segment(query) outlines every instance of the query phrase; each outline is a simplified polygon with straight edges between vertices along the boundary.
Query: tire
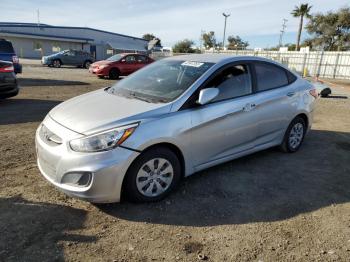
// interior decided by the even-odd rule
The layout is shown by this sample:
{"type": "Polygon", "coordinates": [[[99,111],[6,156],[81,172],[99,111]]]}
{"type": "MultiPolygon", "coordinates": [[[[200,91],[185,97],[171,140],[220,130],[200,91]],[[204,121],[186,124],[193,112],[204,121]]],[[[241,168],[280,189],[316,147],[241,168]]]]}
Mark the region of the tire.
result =
{"type": "Polygon", "coordinates": [[[306,124],[303,118],[299,117],[295,117],[288,127],[284,136],[283,142],[280,146],[281,150],[284,152],[289,153],[293,153],[297,151],[300,147],[301,146],[305,136],[306,130],[307,129],[306,124]]]}
{"type": "Polygon", "coordinates": [[[118,79],[120,74],[119,70],[115,68],[112,68],[109,73],[109,78],[112,79],[118,79]]]}
{"type": "Polygon", "coordinates": [[[331,89],[327,87],[328,88],[323,89],[320,93],[321,97],[325,98],[329,96],[331,93],[331,89]]]}
{"type": "Polygon", "coordinates": [[[60,68],[62,64],[60,60],[58,59],[54,59],[56,60],[53,60],[52,66],[56,68],[60,68]]]}
{"type": "Polygon", "coordinates": [[[157,147],[143,152],[132,164],[127,172],[123,186],[123,193],[129,201],[136,202],[153,202],[161,200],[169,194],[178,184],[181,178],[181,165],[176,153],[165,147],[157,147]]]}
{"type": "Polygon", "coordinates": [[[84,68],[89,69],[90,66],[92,62],[90,60],[86,60],[83,65],[84,68]]]}

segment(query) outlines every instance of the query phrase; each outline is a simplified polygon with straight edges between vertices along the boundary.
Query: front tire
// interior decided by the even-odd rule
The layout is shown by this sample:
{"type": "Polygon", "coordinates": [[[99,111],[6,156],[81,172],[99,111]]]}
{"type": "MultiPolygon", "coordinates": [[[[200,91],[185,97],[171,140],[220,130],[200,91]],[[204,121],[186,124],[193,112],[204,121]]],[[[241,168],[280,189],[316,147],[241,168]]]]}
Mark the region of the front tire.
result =
{"type": "Polygon", "coordinates": [[[61,61],[57,59],[53,60],[53,64],[52,62],[53,67],[58,68],[62,67],[61,66],[61,61]]]}
{"type": "Polygon", "coordinates": [[[120,74],[118,69],[114,68],[112,68],[109,73],[109,78],[112,79],[118,79],[120,74]]]}
{"type": "Polygon", "coordinates": [[[169,194],[178,184],[181,178],[181,165],[176,153],[165,147],[158,147],[146,151],[139,156],[130,167],[126,175],[123,191],[128,199],[133,202],[152,202],[161,200],[169,194]]]}
{"type": "Polygon", "coordinates": [[[295,117],[288,127],[286,132],[282,143],[280,147],[282,151],[289,153],[293,153],[297,151],[299,151],[298,150],[302,144],[306,131],[306,125],[305,120],[301,117],[295,117]]]}

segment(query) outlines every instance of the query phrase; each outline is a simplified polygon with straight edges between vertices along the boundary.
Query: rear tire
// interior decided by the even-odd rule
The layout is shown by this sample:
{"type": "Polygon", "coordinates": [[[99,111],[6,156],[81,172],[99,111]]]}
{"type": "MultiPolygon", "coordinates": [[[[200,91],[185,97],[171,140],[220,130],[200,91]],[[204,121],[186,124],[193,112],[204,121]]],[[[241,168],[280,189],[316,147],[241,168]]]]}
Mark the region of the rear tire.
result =
{"type": "Polygon", "coordinates": [[[151,149],[144,152],[134,161],[127,172],[123,186],[123,191],[127,199],[133,202],[153,202],[161,200],[176,188],[181,178],[181,165],[176,153],[165,147],[158,147],[151,149]]]}
{"type": "Polygon", "coordinates": [[[299,117],[294,118],[293,120],[288,127],[284,136],[283,142],[280,146],[281,150],[284,152],[289,153],[293,153],[297,151],[299,151],[298,150],[302,144],[307,129],[306,124],[303,118],[298,116],[299,117]]]}
{"type": "Polygon", "coordinates": [[[109,73],[109,78],[112,79],[118,79],[120,75],[120,73],[118,69],[114,68],[112,68],[109,73]]]}
{"type": "Polygon", "coordinates": [[[52,66],[56,68],[60,68],[62,64],[60,60],[56,59],[54,60],[53,61],[52,66]]]}
{"type": "Polygon", "coordinates": [[[84,68],[89,69],[89,68],[91,64],[91,62],[92,61],[88,60],[84,62],[83,66],[84,68]]]}

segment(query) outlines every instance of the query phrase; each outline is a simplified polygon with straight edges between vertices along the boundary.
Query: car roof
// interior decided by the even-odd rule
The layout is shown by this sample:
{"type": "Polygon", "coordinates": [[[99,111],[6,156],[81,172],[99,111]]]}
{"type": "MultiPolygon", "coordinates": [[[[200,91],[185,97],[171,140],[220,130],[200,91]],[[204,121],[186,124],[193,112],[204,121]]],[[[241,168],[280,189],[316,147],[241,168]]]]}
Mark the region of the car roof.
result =
{"type": "Polygon", "coordinates": [[[273,63],[277,63],[272,60],[261,57],[253,56],[244,56],[225,54],[192,54],[188,55],[183,55],[173,56],[166,59],[173,60],[180,60],[185,61],[202,62],[215,63],[215,64],[223,62],[231,62],[245,60],[251,60],[268,62],[273,63]]]}

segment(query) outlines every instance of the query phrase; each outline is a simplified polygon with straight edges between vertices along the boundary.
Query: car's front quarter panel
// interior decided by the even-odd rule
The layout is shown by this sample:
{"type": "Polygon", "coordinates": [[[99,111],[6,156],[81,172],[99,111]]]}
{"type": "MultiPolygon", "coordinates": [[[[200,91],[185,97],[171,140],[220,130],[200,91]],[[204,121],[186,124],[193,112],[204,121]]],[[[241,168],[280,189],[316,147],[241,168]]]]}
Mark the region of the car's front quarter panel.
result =
{"type": "Polygon", "coordinates": [[[130,138],[121,145],[136,150],[143,151],[152,146],[167,143],[177,147],[182,153],[185,163],[185,175],[193,174],[193,168],[191,164],[191,155],[190,151],[191,143],[190,135],[191,123],[191,117],[188,109],[183,111],[179,111],[166,114],[164,116],[140,123],[140,124],[130,138]]]}

